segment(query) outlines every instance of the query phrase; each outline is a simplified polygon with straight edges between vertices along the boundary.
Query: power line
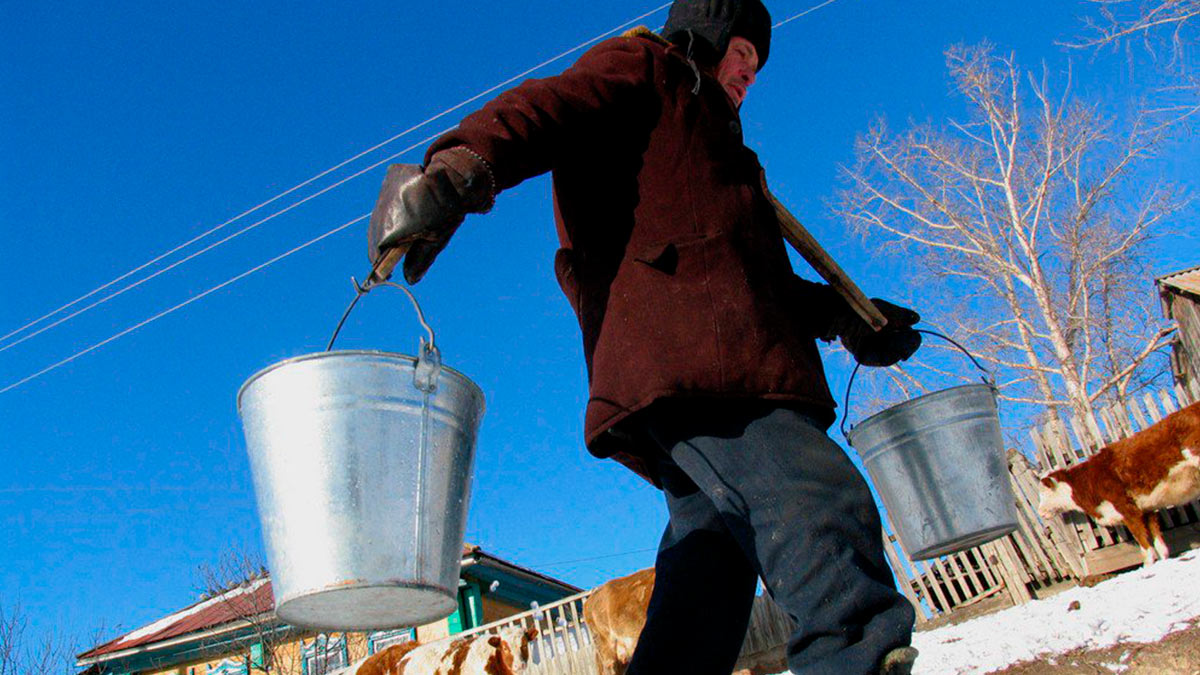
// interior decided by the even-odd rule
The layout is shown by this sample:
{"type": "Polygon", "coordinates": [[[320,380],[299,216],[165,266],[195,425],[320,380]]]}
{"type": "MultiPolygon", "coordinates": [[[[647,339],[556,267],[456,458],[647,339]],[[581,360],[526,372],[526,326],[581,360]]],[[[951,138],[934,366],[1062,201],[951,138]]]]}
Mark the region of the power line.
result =
{"type": "MultiPolygon", "coordinates": [[[[669,6],[668,2],[573,47],[495,85],[329,168],[189,240],[40,317],[0,337],[1,342],[27,330],[34,326],[211,235],[250,214],[378,149],[390,144],[411,133],[439,119],[551,64],[669,6]]],[[[13,343],[0,347],[2,351],[68,320],[124,292],[122,291],[112,295],[13,343]]],[[[288,207],[257,223],[253,228],[293,208],[288,207]]],[[[364,173],[360,172],[332,186],[338,186],[364,173]]],[[[196,257],[192,255],[166,269],[170,269],[196,257]]],[[[161,274],[160,272],[131,286],[127,290],[161,274]]],[[[331,189],[327,188],[298,203],[306,201],[331,189]]],[[[211,246],[200,252],[205,252],[216,247],[211,246]]],[[[225,243],[229,237],[216,245],[225,243]]],[[[391,157],[395,157],[409,149],[391,157]]]]}
{"type": "Polygon", "coordinates": [[[425,145],[451,129],[447,128],[433,134],[412,145],[377,162],[319,191],[225,237],[147,276],[84,307],[6,345],[0,346],[0,353],[10,349],[85,312],[129,291],[209,251],[258,227],[264,223],[297,207],[327,192],[416,148],[425,145]]]}
{"type": "Polygon", "coordinates": [[[174,312],[202,298],[297,252],[329,237],[369,217],[369,213],[358,217],[238,275],[124,330],[73,355],[9,385],[0,390],[2,394],[73,361],[156,320],[174,312]]]}
{"type": "Polygon", "coordinates": [[[649,552],[657,550],[657,546],[649,548],[641,549],[606,555],[583,558],[539,564],[529,566],[532,568],[540,569],[571,564],[586,562],[622,557],[649,552]]]}
{"type": "MultiPolygon", "coordinates": [[[[0,390],[0,395],[71,362],[82,356],[140,328],[154,321],[178,310],[210,294],[285,258],[346,228],[369,217],[368,213],[335,228],[317,237],[230,279],[184,301],[120,332],[108,338],[70,356],[27,377],[8,385],[0,390]]],[[[341,185],[350,180],[400,155],[441,135],[442,131],[425,139],[366,168],[292,205],[283,209],[252,225],[178,262],[131,286],[71,315],[74,316],[114,297],[178,265],[220,245],[233,238],[303,203],[341,185]]],[[[376,149],[422,126],[487,94],[507,84],[594,42],[601,40],[606,36],[617,31],[670,5],[669,2],[663,5],[629,21],[594,38],[560,54],[506,81],[495,86],[490,89],[431,118],[411,128],[402,134],[396,136],[372,148],[376,149]]],[[[776,24],[775,27],[781,26],[787,23],[828,5],[837,0],[825,0],[825,2],[810,8],[776,24]]],[[[115,282],[109,284],[80,298],[82,299],[90,296],[115,282]]],[[[72,317],[68,317],[52,325],[57,325],[72,317]]],[[[18,343],[14,343],[0,349],[2,351],[18,343]]],[[[371,150],[362,153],[351,159],[356,159],[371,150]]],[[[19,344],[33,335],[20,339],[19,344]]],[[[264,206],[277,198],[263,202],[264,206]]],[[[41,333],[50,327],[37,331],[41,333]]],[[[9,334],[11,336],[24,328],[9,334]]],[[[567,564],[566,562],[550,564],[567,564]]],[[[571,562],[581,562],[585,560],[580,560],[571,562]]],[[[179,250],[180,246],[172,251],[179,250]]],[[[630,553],[643,552],[643,550],[630,553]]],[[[69,307],[74,302],[64,307],[69,307]]],[[[344,161],[340,166],[345,165],[344,161]]]]}
{"type": "Polygon", "coordinates": [[[816,11],[836,1],[837,0],[825,0],[825,1],[777,23],[772,26],[773,29],[778,28],[792,21],[802,17],[808,14],[816,11]]]}

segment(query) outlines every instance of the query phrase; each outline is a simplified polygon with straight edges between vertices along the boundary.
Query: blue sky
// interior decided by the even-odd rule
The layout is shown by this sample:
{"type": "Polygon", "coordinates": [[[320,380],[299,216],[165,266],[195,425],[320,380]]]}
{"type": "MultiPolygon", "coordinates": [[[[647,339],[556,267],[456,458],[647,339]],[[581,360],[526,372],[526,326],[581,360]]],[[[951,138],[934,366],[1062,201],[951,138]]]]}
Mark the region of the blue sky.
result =
{"type": "MultiPolygon", "coordinates": [[[[540,62],[658,6],[658,1],[359,3],[353,9],[322,3],[264,2],[221,5],[185,1],[172,3],[0,3],[0,278],[0,335],[6,334],[308,178],[540,62]]],[[[349,278],[366,272],[364,224],[349,228],[0,396],[0,538],[0,603],[22,602],[37,627],[132,629],[196,599],[199,564],[215,562],[222,550],[260,548],[252,488],[234,398],[244,379],[271,362],[322,348],[352,293],[349,278]]],[[[651,564],[665,516],[658,493],[614,463],[593,460],[581,445],[586,386],[577,326],[553,276],[554,234],[547,177],[504,193],[491,215],[470,218],[416,291],[438,336],[445,362],[477,381],[487,396],[467,538],[496,554],[585,587],[651,564]]],[[[1085,97],[1118,97],[1135,90],[1146,71],[1129,69],[1117,55],[1068,54],[1054,42],[1074,35],[1088,6],[1076,1],[839,0],[776,30],[770,61],[742,108],[745,136],[765,164],[775,192],[805,221],[870,295],[904,298],[922,311],[920,288],[907,288],[898,267],[846,232],[828,212],[839,163],[851,163],[853,139],[881,114],[895,124],[958,115],[941,54],[950,44],[988,39],[1029,67],[1044,61],[1055,74],[1073,57],[1077,90],[1085,97]]],[[[51,330],[0,352],[0,390],[371,210],[384,170],[380,167],[51,330]]],[[[364,298],[346,326],[338,346],[415,352],[419,329],[403,296],[385,291],[364,298]]],[[[458,113],[422,128],[221,232],[226,235],[452,124],[458,113]]],[[[1197,263],[1195,239],[1159,251],[1155,274],[1197,263]]],[[[1180,181],[1195,174],[1197,160],[1183,148],[1166,149],[1160,170],[1180,181]]],[[[774,0],[767,5],[779,21],[818,3],[774,0]]],[[[840,393],[849,372],[839,354],[828,360],[833,390],[840,393]]],[[[665,9],[644,20],[655,28],[665,19],[665,9]]],[[[558,73],[569,58],[537,72],[558,73]]]]}

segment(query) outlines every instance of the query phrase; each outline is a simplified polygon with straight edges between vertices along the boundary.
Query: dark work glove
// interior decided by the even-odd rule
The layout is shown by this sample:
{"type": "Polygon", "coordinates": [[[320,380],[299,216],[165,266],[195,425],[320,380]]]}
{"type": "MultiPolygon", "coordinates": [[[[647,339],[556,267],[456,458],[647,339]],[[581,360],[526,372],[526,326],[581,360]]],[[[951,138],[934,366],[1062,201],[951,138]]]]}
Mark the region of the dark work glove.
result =
{"type": "MultiPolygon", "coordinates": [[[[369,257],[373,266],[388,249],[404,245],[410,246],[404,258],[404,277],[408,283],[415,284],[422,278],[437,256],[445,247],[467,213],[488,211],[492,205],[495,188],[490,169],[482,158],[462,146],[435,153],[425,168],[400,164],[390,166],[371,218],[368,231],[369,257]]],[[[387,278],[390,269],[380,276],[387,278]]]]}
{"type": "Polygon", "coordinates": [[[877,332],[852,311],[835,319],[833,329],[840,338],[843,345],[854,357],[858,363],[865,366],[886,367],[907,359],[921,346],[921,335],[910,327],[921,320],[918,312],[878,299],[871,300],[889,322],[882,330],[877,332]]]}

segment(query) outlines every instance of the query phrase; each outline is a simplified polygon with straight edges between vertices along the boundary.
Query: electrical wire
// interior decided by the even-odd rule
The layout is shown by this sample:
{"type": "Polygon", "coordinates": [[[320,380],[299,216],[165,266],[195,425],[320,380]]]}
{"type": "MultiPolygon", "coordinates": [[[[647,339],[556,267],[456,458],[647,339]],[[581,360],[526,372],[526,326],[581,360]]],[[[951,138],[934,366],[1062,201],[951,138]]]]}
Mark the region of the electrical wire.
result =
{"type": "Polygon", "coordinates": [[[837,0],[825,0],[825,1],[817,5],[811,7],[801,12],[773,25],[772,29],[778,28],[788,23],[820,9],[836,1],[837,0]]]}
{"type": "MultiPolygon", "coordinates": [[[[669,6],[668,2],[625,22],[505,80],[329,168],[191,239],[40,317],[0,337],[1,342],[25,331],[42,322],[215,233],[231,224],[304,187],[364,156],[396,141],[415,131],[567,56],[607,37],[669,6]]],[[[38,331],[35,335],[60,324],[122,293],[117,293],[38,331]]],[[[34,336],[29,336],[0,348],[1,352],[34,336]]],[[[289,207],[255,224],[259,225],[291,209],[289,207]]],[[[168,268],[174,267],[195,257],[191,256],[168,268]]],[[[216,246],[206,248],[201,253],[210,250],[216,246]]],[[[334,185],[342,185],[347,179],[334,185]]],[[[316,195],[322,194],[329,190],[323,190],[316,195]]],[[[360,172],[349,178],[358,177],[360,172]]],[[[155,274],[143,281],[159,275],[155,274]]],[[[217,243],[226,242],[229,238],[217,243]]]]}
{"type": "Polygon", "coordinates": [[[658,547],[652,547],[643,549],[634,550],[618,553],[591,557],[545,563],[529,566],[532,568],[539,569],[600,560],[627,556],[649,552],[656,551],[658,547]]]}
{"type": "MultiPolygon", "coordinates": [[[[0,389],[0,394],[5,393],[28,382],[71,362],[85,355],[156,320],[174,312],[202,298],[268,266],[343,230],[369,217],[369,213],[363,215],[333,229],[315,238],[236,276],[211,288],[151,317],[128,328],[112,336],[78,352],[54,364],[0,389]]],[[[234,234],[194,254],[151,276],[151,278],[201,254],[218,246],[248,230],[253,228],[291,209],[360,175],[402,154],[439,136],[442,132],[432,136],[384,159],[335,184],[328,187],[319,192],[304,199],[234,234]]],[[[670,2],[663,5],[633,19],[590,40],[560,54],[519,75],[515,76],[507,81],[492,88],[437,115],[405,132],[405,134],[423,125],[465,105],[472,101],[538,69],[594,42],[601,40],[606,36],[669,6],[670,2]]],[[[778,27],[824,7],[837,0],[824,0],[826,1],[801,12],[778,23],[773,27],[778,27]]],[[[125,291],[122,290],[72,315],[72,317],[91,307],[104,302],[125,291]]],[[[372,150],[376,149],[404,135],[400,134],[385,142],[375,146],[372,150]]],[[[80,298],[81,300],[111,285],[115,281],[80,298]]],[[[355,156],[354,160],[371,151],[369,150],[355,156]]],[[[1,352],[17,343],[13,343],[0,349],[1,352]]],[[[263,203],[265,205],[278,198],[278,196],[263,203]]],[[[78,300],[63,307],[68,307],[78,302],[78,300]]],[[[352,160],[348,160],[338,166],[342,166],[352,160]]],[[[173,252],[183,247],[182,245],[171,251],[173,252]]],[[[149,278],[138,282],[135,286],[149,279],[149,278]]],[[[8,334],[10,336],[23,329],[8,334]]],[[[53,324],[57,325],[66,319],[53,324]]],[[[159,259],[169,254],[163,254],[159,259]]],[[[21,340],[27,339],[32,335],[21,340]]],[[[214,228],[213,231],[220,228],[214,228]]],[[[126,277],[133,272],[124,276],[126,277]]]]}
{"type": "Polygon", "coordinates": [[[33,374],[0,389],[0,395],[71,362],[148,324],[172,313],[203,298],[301,250],[319,242],[343,230],[368,218],[371,213],[367,213],[345,223],[307,242],[285,252],[253,268],[235,276],[151,317],[140,322],[106,339],[101,341],[33,374]]]}
{"type": "Polygon", "coordinates": [[[258,227],[268,221],[293,209],[327,192],[412,150],[425,145],[451,129],[447,128],[434,134],[355,173],[317,192],[231,234],[145,277],[86,306],[8,344],[0,346],[0,353],[18,345],[81,314],[129,291],[209,251],[258,227]]]}

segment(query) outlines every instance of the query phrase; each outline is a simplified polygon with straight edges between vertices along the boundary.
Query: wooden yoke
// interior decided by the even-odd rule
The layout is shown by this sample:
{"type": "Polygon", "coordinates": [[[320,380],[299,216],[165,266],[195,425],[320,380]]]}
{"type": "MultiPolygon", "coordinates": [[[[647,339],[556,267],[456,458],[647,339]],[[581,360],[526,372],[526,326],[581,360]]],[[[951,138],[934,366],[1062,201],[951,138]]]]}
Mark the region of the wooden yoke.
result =
{"type": "Polygon", "coordinates": [[[874,304],[846,274],[810,233],[768,189],[764,171],[760,176],[763,192],[775,210],[784,237],[821,277],[834,288],[862,319],[876,331],[882,330],[887,324],[887,320],[874,304]]]}

